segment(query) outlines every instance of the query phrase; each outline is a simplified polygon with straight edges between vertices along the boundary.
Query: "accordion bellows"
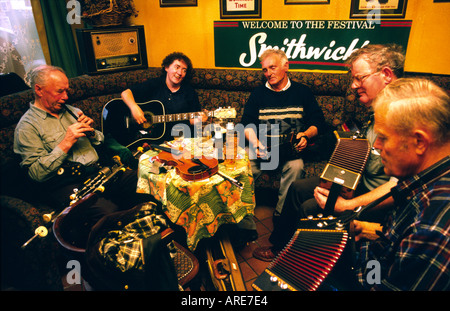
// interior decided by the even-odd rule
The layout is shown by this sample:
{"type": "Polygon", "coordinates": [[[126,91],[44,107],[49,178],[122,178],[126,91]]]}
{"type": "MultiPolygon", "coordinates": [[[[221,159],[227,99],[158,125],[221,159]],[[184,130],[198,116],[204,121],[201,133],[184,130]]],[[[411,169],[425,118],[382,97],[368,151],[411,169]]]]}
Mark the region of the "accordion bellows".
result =
{"type": "Polygon", "coordinates": [[[290,241],[274,260],[269,265],[252,286],[257,290],[269,290],[314,291],[318,288],[335,265],[344,251],[348,238],[347,230],[297,229],[290,241]]]}

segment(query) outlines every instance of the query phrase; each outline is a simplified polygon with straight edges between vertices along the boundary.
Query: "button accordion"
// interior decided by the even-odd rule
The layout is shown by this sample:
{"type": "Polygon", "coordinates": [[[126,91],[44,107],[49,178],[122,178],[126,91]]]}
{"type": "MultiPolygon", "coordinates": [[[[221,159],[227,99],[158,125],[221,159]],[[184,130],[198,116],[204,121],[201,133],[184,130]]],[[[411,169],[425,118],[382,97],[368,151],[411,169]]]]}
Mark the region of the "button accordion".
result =
{"type": "Polygon", "coordinates": [[[321,181],[320,186],[329,189],[330,191],[324,210],[325,215],[332,215],[334,211],[334,206],[339,195],[347,199],[352,197],[355,190],[359,183],[370,153],[370,145],[368,140],[350,132],[335,132],[337,140],[336,146],[331,156],[320,177],[321,181]]]}
{"type": "Polygon", "coordinates": [[[348,132],[336,132],[337,141],[336,146],[332,154],[321,175],[322,185],[328,188],[333,183],[343,186],[345,190],[340,194],[349,199],[352,195],[351,192],[355,190],[359,182],[370,153],[370,145],[367,139],[361,138],[348,132]]]}
{"type": "Polygon", "coordinates": [[[287,245],[279,252],[277,256],[251,286],[256,290],[261,291],[315,291],[319,289],[325,279],[329,274],[342,256],[345,249],[351,240],[348,230],[345,229],[345,224],[331,217],[320,218],[302,219],[298,228],[287,245]]]}
{"type": "MultiPolygon", "coordinates": [[[[314,291],[319,289],[323,282],[342,257],[345,249],[350,249],[349,245],[352,240],[349,233],[349,225],[351,218],[342,217],[338,218],[331,215],[333,213],[326,213],[330,208],[325,205],[325,216],[319,214],[317,218],[310,217],[299,221],[298,228],[289,242],[252,285],[255,290],[276,291],[282,290],[299,291],[314,291]]],[[[336,132],[337,140],[336,147],[321,176],[321,186],[331,190],[327,202],[332,211],[338,195],[351,196],[359,182],[370,152],[370,146],[367,140],[346,132],[340,134],[336,132]]]]}

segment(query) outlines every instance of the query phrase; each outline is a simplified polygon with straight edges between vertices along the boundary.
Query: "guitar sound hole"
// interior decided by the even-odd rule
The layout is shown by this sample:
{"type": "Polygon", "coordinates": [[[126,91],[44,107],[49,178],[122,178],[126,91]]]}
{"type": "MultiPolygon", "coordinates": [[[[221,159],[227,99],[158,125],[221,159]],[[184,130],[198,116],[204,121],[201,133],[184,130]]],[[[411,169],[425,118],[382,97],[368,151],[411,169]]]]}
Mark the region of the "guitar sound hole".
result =
{"type": "Polygon", "coordinates": [[[141,125],[143,129],[147,129],[151,127],[152,125],[151,121],[149,120],[152,120],[153,115],[154,114],[148,111],[144,111],[144,117],[145,117],[147,121],[141,124],[141,125]]]}

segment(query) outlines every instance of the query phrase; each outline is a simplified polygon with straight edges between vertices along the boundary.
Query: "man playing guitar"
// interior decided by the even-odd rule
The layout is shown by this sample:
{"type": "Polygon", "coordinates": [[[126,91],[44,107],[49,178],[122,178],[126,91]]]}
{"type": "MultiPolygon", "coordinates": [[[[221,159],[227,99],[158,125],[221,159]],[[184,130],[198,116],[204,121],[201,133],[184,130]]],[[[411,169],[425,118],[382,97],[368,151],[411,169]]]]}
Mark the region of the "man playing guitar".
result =
{"type": "MultiPolygon", "coordinates": [[[[121,97],[123,101],[129,108],[133,117],[138,124],[143,124],[148,121],[143,111],[137,102],[146,102],[150,100],[159,100],[164,106],[166,114],[189,112],[196,112],[201,110],[198,96],[194,89],[188,82],[192,74],[192,64],[190,59],[182,53],[178,52],[174,52],[165,57],[162,63],[162,74],[159,78],[150,79],[142,83],[133,86],[122,92],[121,97]]],[[[172,126],[169,123],[162,141],[168,140],[170,135],[172,126]]],[[[202,114],[202,122],[207,121],[207,116],[202,114]]],[[[189,120],[190,125],[193,125],[197,118],[189,120]]]]}

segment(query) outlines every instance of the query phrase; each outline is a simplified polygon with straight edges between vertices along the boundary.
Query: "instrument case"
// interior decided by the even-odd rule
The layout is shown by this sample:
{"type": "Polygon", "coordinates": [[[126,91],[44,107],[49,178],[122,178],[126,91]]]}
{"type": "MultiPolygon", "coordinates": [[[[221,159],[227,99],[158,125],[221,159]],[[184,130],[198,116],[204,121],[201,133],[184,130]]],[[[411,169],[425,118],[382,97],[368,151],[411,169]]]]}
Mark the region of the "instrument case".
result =
{"type": "Polygon", "coordinates": [[[245,285],[239,264],[236,259],[235,253],[229,237],[225,231],[219,230],[215,236],[205,241],[205,259],[206,263],[205,272],[206,276],[205,285],[207,290],[218,291],[246,291],[245,285]]]}

